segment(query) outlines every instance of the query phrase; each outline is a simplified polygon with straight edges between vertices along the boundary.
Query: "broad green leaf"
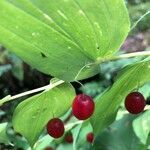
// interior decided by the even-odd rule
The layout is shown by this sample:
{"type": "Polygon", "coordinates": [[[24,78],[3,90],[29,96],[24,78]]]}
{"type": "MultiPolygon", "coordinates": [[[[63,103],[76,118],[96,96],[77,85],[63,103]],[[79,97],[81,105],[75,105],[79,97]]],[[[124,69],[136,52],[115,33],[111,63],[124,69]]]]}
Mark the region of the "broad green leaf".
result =
{"type": "Polygon", "coordinates": [[[144,62],[137,63],[133,65],[128,66],[124,68],[118,77],[117,81],[114,83],[112,87],[101,96],[96,98],[96,108],[93,117],[91,118],[91,122],[95,133],[97,134],[103,129],[109,125],[114,121],[117,110],[122,101],[123,101],[128,93],[135,89],[139,86],[142,85],[147,82],[150,81],[150,61],[142,61],[144,62]]]}
{"type": "Polygon", "coordinates": [[[92,55],[94,59],[98,56],[104,56],[107,54],[111,54],[119,48],[126,33],[124,32],[129,30],[129,20],[125,6],[124,1],[122,0],[119,1],[115,0],[106,0],[108,1],[100,0],[87,0],[89,1],[81,0],[66,0],[62,1],[58,0],[51,0],[51,3],[49,3],[49,0],[45,0],[44,2],[41,0],[31,0],[35,6],[36,6],[45,13],[49,15],[63,30],[67,32],[70,36],[81,48],[85,52],[90,56],[92,55]],[[113,43],[113,39],[117,39],[117,41],[113,43]],[[119,26],[119,31],[115,31],[119,26]],[[122,39],[118,39],[119,36],[122,39]],[[124,19],[121,18],[123,17],[124,19]]]}
{"type": "Polygon", "coordinates": [[[150,110],[147,111],[141,115],[133,121],[133,128],[137,136],[141,141],[144,145],[145,144],[147,143],[148,136],[150,132],[150,110]]]}
{"type": "Polygon", "coordinates": [[[49,120],[54,117],[59,117],[63,115],[69,108],[75,95],[75,92],[73,88],[70,84],[65,83],[65,84],[59,86],[47,91],[45,91],[26,100],[19,104],[16,109],[13,116],[13,126],[15,130],[16,131],[22,134],[28,141],[32,146],[36,141],[41,133],[45,126],[48,121],[49,120]]]}
{"type": "Polygon", "coordinates": [[[99,71],[98,66],[94,64],[97,60],[112,55],[117,51],[127,35],[130,23],[127,11],[123,0],[90,0],[86,1],[82,0],[37,0],[2,0],[0,3],[0,35],[0,43],[4,45],[32,66],[45,73],[50,74],[61,79],[69,81],[75,80],[76,76],[79,79],[84,79],[94,75],[99,71]],[[87,66],[89,63],[94,65],[87,66]]]}
{"type": "Polygon", "coordinates": [[[7,123],[1,123],[0,126],[0,143],[3,143],[8,144],[9,142],[9,141],[8,137],[6,133],[7,123]]]}
{"type": "Polygon", "coordinates": [[[146,150],[146,146],[145,146],[141,144],[139,139],[136,136],[132,127],[132,123],[136,117],[136,116],[131,115],[129,114],[125,114],[123,118],[116,121],[108,128],[106,129],[97,137],[92,149],[93,150],[146,150]]]}

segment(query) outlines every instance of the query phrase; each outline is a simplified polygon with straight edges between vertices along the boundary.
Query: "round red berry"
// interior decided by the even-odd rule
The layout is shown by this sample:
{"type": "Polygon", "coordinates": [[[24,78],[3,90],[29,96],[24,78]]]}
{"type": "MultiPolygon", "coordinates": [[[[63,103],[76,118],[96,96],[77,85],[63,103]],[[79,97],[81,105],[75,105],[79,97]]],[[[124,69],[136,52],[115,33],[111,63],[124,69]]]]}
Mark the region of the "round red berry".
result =
{"type": "Polygon", "coordinates": [[[87,119],[93,114],[95,106],[93,99],[89,96],[84,94],[79,94],[81,95],[77,95],[74,100],[72,106],[72,112],[75,117],[80,120],[85,120],[87,119]]]}
{"type": "Polygon", "coordinates": [[[91,132],[89,133],[88,133],[86,137],[87,141],[87,142],[92,143],[93,143],[94,138],[94,134],[91,132]]]}
{"type": "Polygon", "coordinates": [[[137,114],[142,112],[143,111],[146,104],[145,99],[141,93],[137,92],[133,92],[129,94],[128,94],[125,100],[125,106],[128,111],[133,114],[137,114]]]}
{"type": "Polygon", "coordinates": [[[51,147],[46,147],[45,150],[55,150],[51,147]]]}
{"type": "Polygon", "coordinates": [[[73,142],[73,138],[72,134],[67,134],[65,137],[65,141],[68,143],[72,143],[73,142]]]}
{"type": "Polygon", "coordinates": [[[63,122],[58,118],[54,118],[50,120],[47,124],[47,130],[48,134],[54,138],[61,138],[59,137],[63,136],[64,132],[65,131],[63,122]]]}

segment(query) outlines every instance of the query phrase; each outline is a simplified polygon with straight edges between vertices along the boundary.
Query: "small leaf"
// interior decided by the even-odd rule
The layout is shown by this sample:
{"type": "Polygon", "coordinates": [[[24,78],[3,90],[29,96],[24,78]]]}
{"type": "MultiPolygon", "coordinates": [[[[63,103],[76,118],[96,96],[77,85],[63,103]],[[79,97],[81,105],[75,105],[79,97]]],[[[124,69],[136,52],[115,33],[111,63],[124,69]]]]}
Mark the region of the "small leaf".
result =
{"type": "Polygon", "coordinates": [[[147,143],[148,136],[150,132],[150,110],[147,111],[142,114],[137,118],[133,121],[133,128],[137,136],[141,141],[144,145],[145,144],[147,143]]]}
{"type": "Polygon", "coordinates": [[[73,136],[73,140],[74,138],[73,143],[73,150],[76,150],[77,145],[76,144],[78,137],[82,127],[82,123],[78,125],[72,130],[73,136]]]}
{"type": "Polygon", "coordinates": [[[83,147],[83,145],[87,142],[86,139],[87,134],[93,131],[93,130],[89,121],[86,121],[84,122],[73,129],[72,132],[74,137],[73,146],[73,150],[77,150],[83,147]]]}
{"type": "Polygon", "coordinates": [[[50,145],[50,144],[54,139],[48,135],[45,135],[45,136],[41,138],[41,139],[36,142],[34,147],[33,150],[44,150],[44,148],[50,145]]]}
{"type": "Polygon", "coordinates": [[[32,146],[36,141],[44,128],[48,121],[49,120],[54,117],[59,117],[63,115],[69,108],[75,95],[75,92],[73,88],[70,84],[66,83],[58,86],[48,91],[45,91],[26,100],[19,104],[16,109],[13,116],[13,126],[15,130],[16,131],[22,134],[28,141],[32,146]]]}
{"type": "Polygon", "coordinates": [[[109,125],[114,121],[117,110],[122,101],[125,99],[126,95],[139,86],[142,85],[147,82],[150,81],[150,70],[149,65],[150,67],[150,61],[142,61],[144,62],[137,63],[133,65],[130,65],[124,68],[119,75],[117,80],[109,90],[105,92],[104,93],[102,96],[96,98],[96,108],[93,116],[91,119],[91,121],[95,134],[98,134],[103,129],[109,125]]]}
{"type": "Polygon", "coordinates": [[[8,144],[9,142],[9,141],[8,137],[6,133],[7,123],[1,123],[0,126],[0,143],[3,143],[8,144]]]}

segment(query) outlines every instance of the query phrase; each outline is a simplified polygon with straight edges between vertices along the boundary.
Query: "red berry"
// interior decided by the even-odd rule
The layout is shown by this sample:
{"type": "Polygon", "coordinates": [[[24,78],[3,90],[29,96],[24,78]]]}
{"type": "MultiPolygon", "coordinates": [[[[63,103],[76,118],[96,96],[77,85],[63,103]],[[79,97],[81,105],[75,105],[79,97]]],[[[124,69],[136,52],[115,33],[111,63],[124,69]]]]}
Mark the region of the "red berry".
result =
{"type": "Polygon", "coordinates": [[[64,125],[62,121],[58,118],[54,118],[50,120],[47,124],[47,130],[48,134],[54,138],[61,138],[59,137],[63,136],[64,132],[65,128],[64,130],[64,125]]]}
{"type": "Polygon", "coordinates": [[[128,111],[133,114],[137,114],[142,112],[143,111],[146,104],[145,99],[141,93],[137,92],[133,92],[129,94],[128,94],[125,100],[125,106],[128,111]]]}
{"type": "Polygon", "coordinates": [[[72,112],[74,116],[80,120],[85,120],[87,119],[93,114],[95,106],[93,99],[89,96],[84,94],[79,94],[81,95],[77,95],[74,100],[72,106],[72,112]]]}
{"type": "Polygon", "coordinates": [[[65,141],[69,143],[72,143],[73,141],[73,139],[72,134],[67,134],[65,137],[65,141]]]}
{"type": "Polygon", "coordinates": [[[45,150],[55,150],[51,147],[46,147],[45,150]]]}
{"type": "Polygon", "coordinates": [[[94,138],[94,134],[91,132],[89,133],[88,133],[86,137],[87,141],[87,142],[92,143],[93,143],[94,138]]]}

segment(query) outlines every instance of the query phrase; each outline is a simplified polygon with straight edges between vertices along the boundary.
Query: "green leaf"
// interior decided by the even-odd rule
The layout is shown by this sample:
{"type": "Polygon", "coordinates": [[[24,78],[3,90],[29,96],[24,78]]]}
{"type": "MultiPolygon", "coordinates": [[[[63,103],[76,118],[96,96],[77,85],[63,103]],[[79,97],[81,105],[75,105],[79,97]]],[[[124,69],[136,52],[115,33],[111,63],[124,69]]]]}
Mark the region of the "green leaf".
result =
{"type": "Polygon", "coordinates": [[[129,31],[129,20],[127,12],[123,0],[118,1],[116,0],[106,0],[108,1],[100,0],[87,0],[89,1],[81,0],[63,0],[65,1],[54,0],[50,1],[54,4],[49,3],[49,0],[45,0],[44,2],[41,0],[31,0],[35,6],[37,6],[43,12],[47,14],[65,31],[69,34],[70,38],[75,41],[77,45],[81,47],[82,51],[91,57],[95,58],[98,56],[111,54],[119,48],[121,43],[122,43],[122,40],[127,33],[125,31],[129,31]],[[117,39],[114,37],[121,37],[117,41],[112,43],[113,38],[117,39]],[[120,31],[115,31],[116,27],[118,30],[118,26],[120,31]],[[123,20],[122,17],[126,17],[123,20]],[[76,23],[80,21],[80,24],[76,23]],[[124,33],[121,32],[122,29],[124,33]]]}
{"type": "Polygon", "coordinates": [[[142,85],[147,82],[150,81],[150,70],[149,65],[150,67],[150,61],[142,61],[144,62],[137,63],[133,65],[128,66],[123,69],[121,74],[119,75],[117,80],[109,90],[105,92],[104,93],[102,96],[96,98],[96,108],[93,116],[91,119],[91,121],[95,134],[98,134],[103,129],[109,125],[114,121],[117,110],[122,101],[124,100],[127,94],[139,86],[142,85]]]}
{"type": "Polygon", "coordinates": [[[44,128],[48,121],[49,120],[54,117],[59,117],[63,115],[70,107],[73,99],[75,95],[75,92],[73,88],[70,84],[66,83],[64,84],[47,91],[43,92],[28,99],[19,104],[16,109],[13,116],[13,126],[15,130],[16,131],[22,134],[28,141],[32,146],[36,141],[44,128]]]}
{"type": "Polygon", "coordinates": [[[1,123],[0,126],[0,143],[3,143],[8,144],[9,142],[9,141],[8,137],[6,133],[7,123],[1,123]]]}
{"type": "Polygon", "coordinates": [[[43,149],[44,150],[44,148],[48,147],[50,144],[54,139],[48,135],[45,135],[45,136],[41,138],[41,139],[37,141],[33,149],[34,150],[42,150],[43,149]]]}
{"type": "MultiPolygon", "coordinates": [[[[72,131],[74,139],[73,144],[73,150],[77,150],[81,148],[83,148],[83,147],[87,141],[86,140],[86,135],[91,132],[93,131],[93,130],[89,121],[85,121],[87,122],[84,122],[73,129],[72,131]]],[[[87,142],[86,146],[89,146],[87,142]]]]}
{"type": "Polygon", "coordinates": [[[79,124],[79,125],[75,127],[72,131],[73,137],[73,150],[76,150],[77,148],[77,147],[76,143],[80,132],[82,127],[82,124],[79,124]]]}
{"type": "Polygon", "coordinates": [[[24,0],[6,0],[4,1],[0,1],[0,35],[0,42],[32,66],[45,73],[50,74],[60,79],[71,81],[78,77],[78,79],[84,79],[94,75],[99,71],[98,65],[94,64],[98,58],[99,59],[110,56],[116,52],[126,37],[129,30],[129,17],[123,0],[87,0],[89,1],[81,0],[51,0],[51,4],[48,0],[30,0],[32,1],[24,0]],[[93,64],[89,66],[88,64],[93,64]]]}
{"type": "Polygon", "coordinates": [[[147,143],[148,136],[150,132],[150,110],[147,111],[141,115],[133,121],[133,128],[137,136],[141,141],[144,145],[145,144],[147,143]]]}
{"type": "Polygon", "coordinates": [[[150,150],[150,136],[149,134],[147,141],[147,150],[150,150]]]}
{"type": "Polygon", "coordinates": [[[150,82],[149,82],[147,83],[139,89],[139,93],[140,92],[144,95],[145,99],[149,99],[148,98],[150,95],[150,90],[147,89],[150,89],[150,82]]]}
{"type": "Polygon", "coordinates": [[[64,143],[62,144],[60,144],[57,148],[57,150],[72,150],[72,144],[64,143]]]}
{"type": "Polygon", "coordinates": [[[129,114],[125,114],[123,118],[116,121],[108,128],[106,129],[97,137],[95,142],[93,146],[93,150],[146,150],[146,146],[145,146],[141,144],[139,139],[136,136],[132,127],[132,123],[136,117],[136,116],[131,115],[129,114]]]}

